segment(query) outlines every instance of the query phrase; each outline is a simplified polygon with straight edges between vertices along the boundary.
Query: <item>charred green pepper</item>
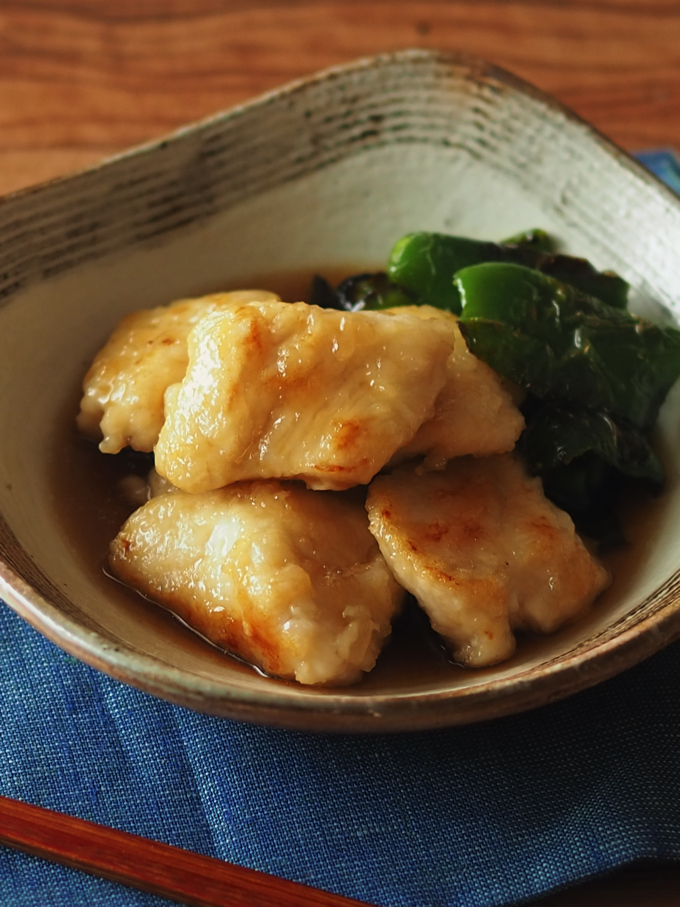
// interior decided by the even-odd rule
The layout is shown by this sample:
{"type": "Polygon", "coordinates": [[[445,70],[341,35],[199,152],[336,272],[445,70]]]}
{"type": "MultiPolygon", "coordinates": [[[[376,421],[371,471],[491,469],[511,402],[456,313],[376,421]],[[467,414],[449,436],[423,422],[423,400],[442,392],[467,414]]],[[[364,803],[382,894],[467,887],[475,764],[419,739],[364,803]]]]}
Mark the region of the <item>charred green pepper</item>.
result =
{"type": "Polygon", "coordinates": [[[488,263],[461,270],[454,279],[462,301],[461,330],[472,352],[497,371],[529,392],[523,408],[527,425],[518,445],[532,474],[541,476],[547,497],[571,514],[580,529],[599,539],[601,545],[615,544],[623,538],[614,508],[621,489],[631,479],[658,493],[664,484],[664,469],[649,441],[649,434],[668,391],[680,374],[680,330],[662,327],[608,305],[544,274],[514,264],[488,263]]]}
{"type": "Polygon", "coordinates": [[[543,272],[617,308],[626,309],[628,284],[621,278],[610,272],[599,272],[587,260],[545,251],[550,239],[540,230],[514,238],[514,243],[495,243],[437,233],[420,232],[409,234],[398,241],[391,251],[387,268],[387,275],[391,281],[417,294],[421,302],[460,314],[461,301],[453,277],[460,269],[487,262],[510,262],[543,272]]]}
{"type": "Polygon", "coordinates": [[[530,399],[524,407],[526,427],[519,440],[518,447],[531,473],[541,477],[546,496],[558,506],[570,513],[578,528],[598,541],[601,549],[618,546],[624,539],[616,509],[621,490],[632,480],[654,494],[662,490],[665,476],[663,466],[643,432],[622,422],[617,422],[608,414],[585,409],[567,408],[530,399]]]}
{"type": "Polygon", "coordinates": [[[514,264],[488,263],[460,270],[454,280],[462,302],[461,327],[472,352],[505,377],[519,384],[541,399],[605,412],[642,430],[649,430],[656,419],[660,405],[680,373],[680,331],[670,327],[662,327],[608,305],[546,275],[514,264]]]}
{"type": "Polygon", "coordinates": [[[317,275],[313,279],[310,297],[310,303],[326,308],[333,308],[350,311],[359,311],[363,309],[379,310],[401,306],[418,304],[419,300],[414,293],[390,281],[385,272],[357,274],[347,278],[334,288],[323,278],[317,275]]]}
{"type": "Polygon", "coordinates": [[[526,414],[527,426],[520,439],[520,448],[533,473],[552,478],[554,487],[558,487],[563,469],[587,454],[627,476],[644,481],[652,492],[660,492],[664,482],[664,471],[660,461],[643,432],[623,422],[616,422],[608,413],[541,403],[526,414]]]}
{"type": "Polygon", "coordinates": [[[514,235],[502,241],[502,245],[515,245],[533,248],[533,249],[548,253],[556,253],[558,248],[557,243],[553,237],[545,231],[540,229],[532,229],[514,235]]]}

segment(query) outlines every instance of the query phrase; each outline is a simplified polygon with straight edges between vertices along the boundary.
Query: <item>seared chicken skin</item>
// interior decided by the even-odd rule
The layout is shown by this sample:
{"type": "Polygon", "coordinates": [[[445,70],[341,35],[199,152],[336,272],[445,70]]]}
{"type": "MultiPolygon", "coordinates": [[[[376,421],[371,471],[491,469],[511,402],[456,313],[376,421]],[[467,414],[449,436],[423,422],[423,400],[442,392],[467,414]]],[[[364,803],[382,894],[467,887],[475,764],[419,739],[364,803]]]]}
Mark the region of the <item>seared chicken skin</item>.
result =
{"type": "Polygon", "coordinates": [[[545,498],[540,480],[529,477],[520,461],[509,454],[486,458],[463,458],[450,462],[444,472],[417,473],[412,466],[399,468],[392,475],[376,477],[369,489],[367,504],[371,529],[397,580],[414,595],[428,615],[434,629],[445,639],[457,661],[475,667],[495,664],[510,656],[515,648],[514,628],[549,634],[585,610],[610,581],[609,573],[593,558],[575,532],[571,518],[545,498]]]}
{"type": "Polygon", "coordinates": [[[83,387],[84,392],[77,424],[83,434],[96,440],[101,439],[100,448],[104,453],[117,453],[126,446],[142,451],[152,451],[164,420],[164,394],[167,387],[183,379],[188,360],[186,340],[190,331],[202,317],[221,306],[252,300],[274,300],[280,297],[266,291],[248,291],[215,294],[195,299],[180,300],[171,305],[135,312],[123,318],[96,357],[85,377],[83,387]]]}
{"type": "Polygon", "coordinates": [[[423,320],[411,313],[341,312],[300,303],[256,302],[219,309],[203,318],[188,336],[189,364],[183,381],[168,388],[165,398],[165,421],[154,452],[157,471],[185,492],[200,493],[241,480],[260,478],[302,479],[310,488],[340,490],[368,482],[433,414],[435,400],[444,385],[453,338],[449,325],[440,319],[423,320]]]}
{"type": "Polygon", "coordinates": [[[192,495],[177,491],[156,496],[130,517],[110,547],[110,566],[121,580],[174,612],[211,641],[270,674],[308,684],[348,684],[373,667],[405,594],[392,576],[370,532],[363,502],[332,493],[315,493],[298,484],[271,482],[242,483],[204,494],[192,495]]]}

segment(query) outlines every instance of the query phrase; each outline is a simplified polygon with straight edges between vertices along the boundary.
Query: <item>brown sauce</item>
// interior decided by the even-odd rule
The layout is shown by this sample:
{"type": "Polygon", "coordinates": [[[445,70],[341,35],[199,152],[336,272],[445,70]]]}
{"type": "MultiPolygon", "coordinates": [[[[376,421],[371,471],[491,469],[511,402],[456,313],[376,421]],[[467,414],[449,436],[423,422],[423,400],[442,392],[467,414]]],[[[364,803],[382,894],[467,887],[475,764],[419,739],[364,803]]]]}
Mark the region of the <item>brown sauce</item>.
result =
{"type": "MultiPolygon", "coordinates": [[[[121,490],[121,482],[131,475],[145,477],[152,464],[152,456],[126,451],[114,456],[102,454],[95,444],[79,436],[74,426],[81,392],[76,386],[56,420],[52,474],[53,502],[66,538],[87,576],[108,600],[113,600],[128,613],[144,609],[160,627],[182,636],[184,644],[204,658],[237,660],[213,647],[171,614],[115,580],[107,572],[107,556],[110,543],[134,508],[121,490]]],[[[413,606],[408,606],[396,623],[392,636],[376,667],[359,685],[359,691],[368,695],[382,686],[386,679],[399,678],[399,685],[415,691],[458,673],[469,675],[469,669],[451,663],[423,613],[413,606]]],[[[629,585],[654,540],[664,498],[651,500],[645,496],[633,494],[622,503],[622,515],[628,543],[602,558],[614,577],[612,584],[593,606],[598,612],[607,611],[629,585]]],[[[284,300],[307,300],[310,283],[310,273],[276,274],[241,284],[276,291],[284,300]]],[[[545,638],[518,633],[518,650],[505,665],[509,667],[537,653],[545,643],[545,638]]],[[[333,284],[349,274],[357,273],[357,268],[319,270],[333,284]]],[[[559,641],[571,628],[565,628],[549,638],[559,641]]],[[[475,669],[475,676],[481,677],[494,669],[475,669]]]]}

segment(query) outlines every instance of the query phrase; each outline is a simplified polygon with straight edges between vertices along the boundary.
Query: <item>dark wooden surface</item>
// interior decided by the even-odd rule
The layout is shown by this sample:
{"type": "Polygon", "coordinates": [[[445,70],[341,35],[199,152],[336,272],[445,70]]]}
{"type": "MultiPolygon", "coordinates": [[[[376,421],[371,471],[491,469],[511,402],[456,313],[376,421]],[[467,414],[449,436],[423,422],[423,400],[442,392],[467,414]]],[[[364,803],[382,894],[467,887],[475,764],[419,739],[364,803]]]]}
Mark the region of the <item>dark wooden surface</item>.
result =
{"type": "MultiPolygon", "coordinates": [[[[328,0],[248,2],[237,0],[0,0],[0,194],[86,166],[133,144],[143,142],[318,69],[377,52],[415,46],[464,50],[501,65],[556,96],[626,149],[680,145],[680,0],[328,0]]],[[[542,900],[544,907],[673,907],[680,904],[680,869],[644,866],[631,868],[542,900]]]]}

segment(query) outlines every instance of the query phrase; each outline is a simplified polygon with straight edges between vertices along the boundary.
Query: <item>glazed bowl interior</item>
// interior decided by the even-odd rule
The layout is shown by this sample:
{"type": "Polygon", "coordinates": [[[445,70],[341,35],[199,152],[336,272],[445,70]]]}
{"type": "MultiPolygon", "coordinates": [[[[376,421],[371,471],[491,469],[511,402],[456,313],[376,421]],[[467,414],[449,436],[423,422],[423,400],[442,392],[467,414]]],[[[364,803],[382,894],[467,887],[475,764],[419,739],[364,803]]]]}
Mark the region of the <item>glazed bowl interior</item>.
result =
{"type": "Polygon", "coordinates": [[[669,471],[668,489],[658,501],[630,505],[631,548],[613,557],[614,584],[588,616],[545,640],[524,640],[510,662],[481,671],[466,671],[444,662],[425,633],[412,645],[410,628],[401,629],[367,680],[346,690],[318,690],[267,678],[218,651],[166,612],[122,588],[103,573],[108,524],[95,513],[108,480],[87,474],[92,452],[83,450],[73,428],[80,382],[92,356],[124,313],[207,292],[253,286],[293,287],[316,272],[334,274],[382,266],[393,243],[403,234],[422,228],[496,240],[539,225],[558,237],[565,251],[589,257],[598,267],[615,269],[632,284],[632,309],[659,318],[671,318],[680,286],[680,204],[657,181],[582,122],[536,90],[478,60],[413,51],[365,61],[305,81],[74,177],[8,198],[0,213],[0,597],[62,648],[123,681],[185,706],[212,714],[295,728],[326,730],[406,730],[479,720],[534,706],[597,682],[648,655],[679,634],[680,506],[680,397],[674,389],[662,412],[658,439],[669,471]]]}

